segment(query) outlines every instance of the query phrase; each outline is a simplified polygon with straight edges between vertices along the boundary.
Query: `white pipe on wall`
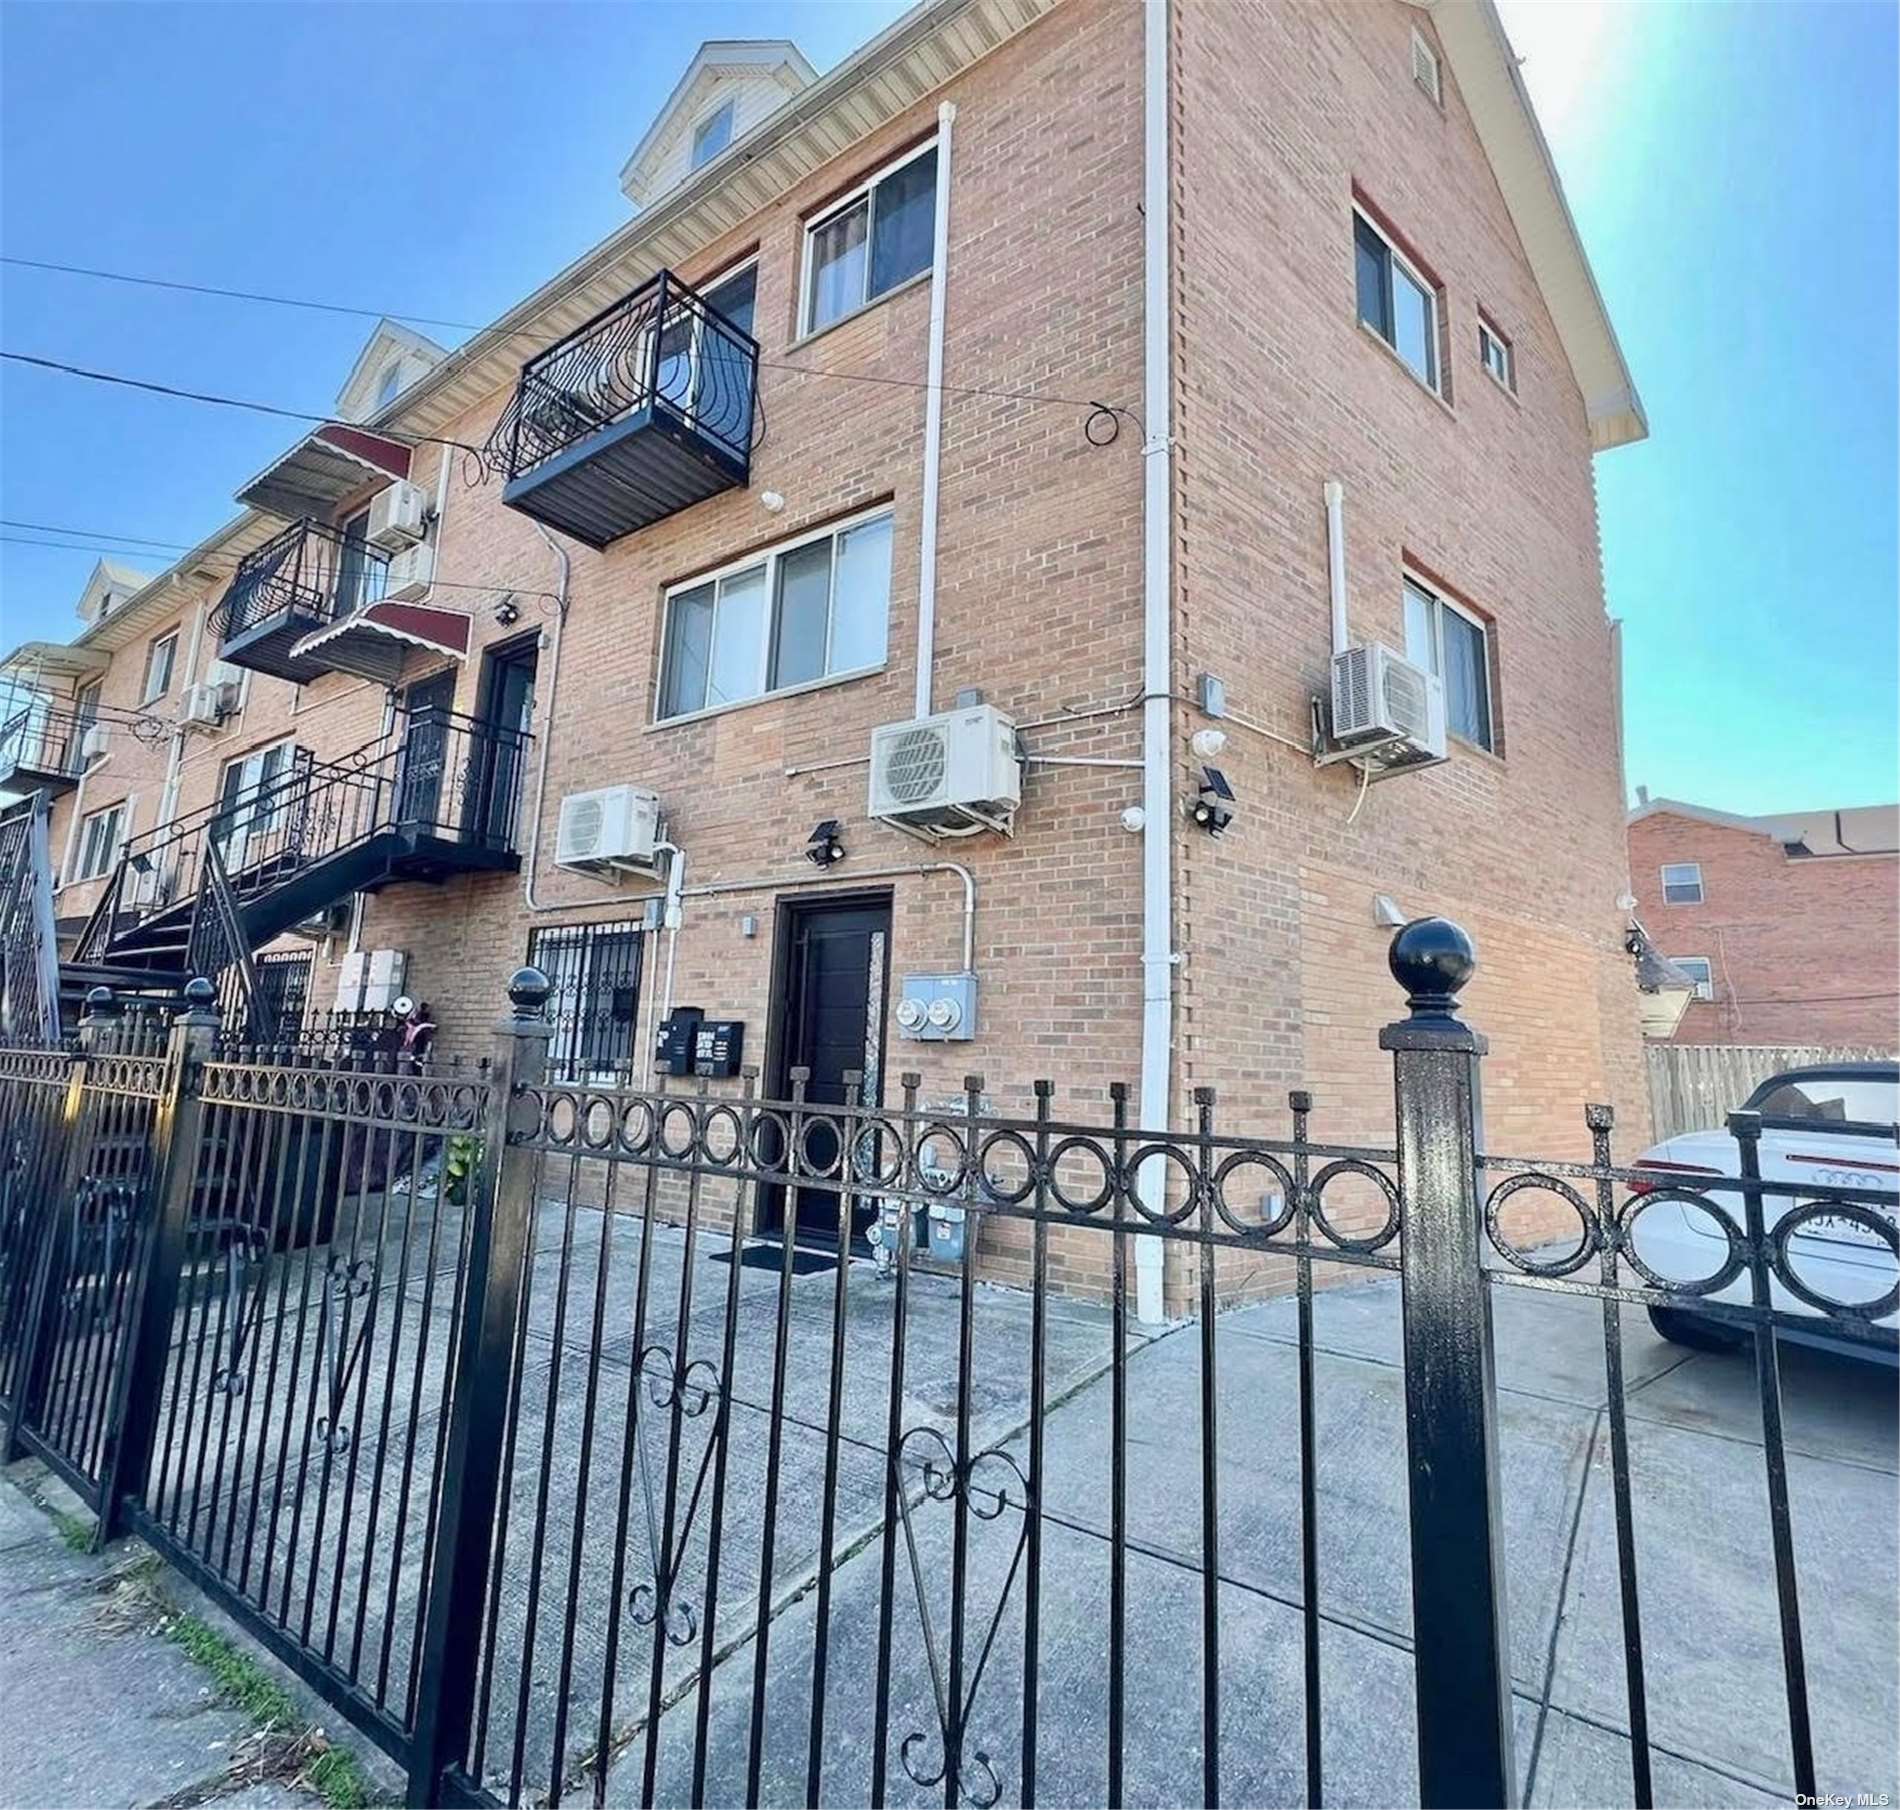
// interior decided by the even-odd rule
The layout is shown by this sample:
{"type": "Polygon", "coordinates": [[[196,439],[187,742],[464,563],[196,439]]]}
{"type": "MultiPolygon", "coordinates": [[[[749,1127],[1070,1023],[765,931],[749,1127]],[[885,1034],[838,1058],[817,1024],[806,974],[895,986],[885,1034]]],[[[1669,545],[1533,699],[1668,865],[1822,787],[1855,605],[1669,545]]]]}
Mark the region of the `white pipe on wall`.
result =
{"type": "MultiPolygon", "coordinates": [[[[1150,0],[1144,11],[1144,420],[1149,437],[1143,447],[1143,776],[1142,885],[1143,909],[1142,1006],[1139,1125],[1164,1132],[1170,1125],[1173,951],[1171,876],[1174,817],[1171,780],[1171,319],[1170,300],[1169,55],[1170,7],[1167,0],[1150,0]]],[[[1152,1324],[1163,1319],[1163,1240],[1135,1239],[1136,1309],[1139,1320],[1152,1324]]]]}
{"type": "Polygon", "coordinates": [[[1348,614],[1346,560],[1343,519],[1343,487],[1337,480],[1327,480],[1323,488],[1326,515],[1332,650],[1335,657],[1345,652],[1350,644],[1348,614]]]}
{"type": "Polygon", "coordinates": [[[571,557],[561,543],[539,523],[532,525],[559,561],[560,567],[546,709],[537,725],[539,752],[534,800],[528,819],[528,841],[523,861],[522,893],[526,907],[531,914],[550,909],[535,898],[534,887],[542,815],[545,803],[563,636],[570,603],[571,557]]]}
{"type": "Polygon", "coordinates": [[[938,515],[942,427],[942,403],[952,127],[957,112],[954,103],[944,102],[939,109],[933,249],[933,272],[929,326],[923,457],[920,504],[918,621],[914,715],[924,718],[932,711],[938,515]]]}

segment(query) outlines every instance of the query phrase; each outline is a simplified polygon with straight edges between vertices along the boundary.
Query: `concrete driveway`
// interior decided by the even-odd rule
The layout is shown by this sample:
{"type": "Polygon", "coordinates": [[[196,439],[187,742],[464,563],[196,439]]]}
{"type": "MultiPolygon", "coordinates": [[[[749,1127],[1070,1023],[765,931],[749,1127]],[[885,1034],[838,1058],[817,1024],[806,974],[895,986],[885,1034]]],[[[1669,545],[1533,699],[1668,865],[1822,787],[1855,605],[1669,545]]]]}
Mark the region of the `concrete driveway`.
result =
{"type": "MultiPolygon", "coordinates": [[[[653,1765],[659,1802],[689,1802],[714,1483],[688,1514],[714,1415],[683,1419],[677,1453],[655,1406],[623,1474],[639,1237],[633,1220],[577,1214],[566,1313],[555,1336],[559,1218],[544,1219],[484,1756],[490,1782],[505,1782],[518,1751],[530,1793],[543,1792],[557,1742],[572,1769],[599,1735],[620,1489],[628,1502],[620,1639],[610,1703],[610,1802],[641,1796],[649,1703],[659,1704],[653,1765]],[[656,1666],[637,1588],[653,1581],[646,1501],[663,1532],[670,1474],[684,1556],[672,1598],[678,1623],[656,1666]],[[591,1447],[579,1439],[592,1370],[596,1421],[591,1447]],[[534,1520],[544,1465],[550,1509],[534,1520]]],[[[825,1802],[868,1802],[882,1576],[892,1284],[859,1263],[847,1275],[837,1506],[828,1544],[822,1516],[834,1272],[794,1280],[779,1449],[771,1453],[776,1272],[742,1267],[732,1349],[734,1400],[708,1716],[708,1801],[743,1799],[766,1527],[774,1547],[766,1621],[764,1802],[805,1801],[817,1616],[828,1615],[820,1780],[825,1802]]],[[[1758,1414],[1750,1359],[1670,1347],[1632,1309],[1624,1340],[1657,1799],[1680,1804],[1786,1803],[1792,1794],[1758,1414]]],[[[1591,1301],[1501,1286],[1495,1300],[1517,1760],[1527,1803],[1597,1805],[1631,1802],[1599,1306],[1591,1301]]],[[[1324,1798],[1335,1805],[1416,1801],[1403,1398],[1396,1281],[1324,1290],[1315,1304],[1324,1798]]],[[[1895,1637],[1896,1422],[1893,1372],[1789,1348],[1783,1374],[1811,1701],[1822,1790],[1893,1792],[1900,1784],[1895,1637]]],[[[1223,1315],[1218,1324],[1222,1797],[1230,1803],[1299,1803],[1304,1794],[1295,1309],[1285,1300],[1223,1315]]],[[[1189,1326],[1130,1340],[1126,1801],[1148,1805],[1201,1802],[1200,1336],[1189,1326]]],[[[1036,1794],[1046,1804],[1105,1800],[1110,1438],[1107,1314],[1083,1303],[1050,1306],[1036,1794]]],[[[971,1702],[969,1735],[1005,1804],[1022,1792],[1025,1596],[1021,1486],[997,1457],[983,1471],[1003,1512],[970,1522],[965,1689],[993,1617],[995,1641],[971,1702]]],[[[941,1760],[929,1653],[946,1669],[952,1515],[907,1463],[917,1567],[894,1529],[889,1794],[894,1803],[942,1801],[898,1762],[904,1737],[925,1779],[941,1760]]],[[[971,1396],[977,1436],[1027,1466],[1028,1298],[986,1286],[977,1290],[971,1396]]],[[[728,1270],[702,1242],[683,1316],[681,1235],[661,1229],[650,1252],[647,1337],[722,1364],[728,1270]]],[[[955,1409],[956,1285],[920,1274],[913,1280],[901,1425],[951,1428],[955,1409]]]]}

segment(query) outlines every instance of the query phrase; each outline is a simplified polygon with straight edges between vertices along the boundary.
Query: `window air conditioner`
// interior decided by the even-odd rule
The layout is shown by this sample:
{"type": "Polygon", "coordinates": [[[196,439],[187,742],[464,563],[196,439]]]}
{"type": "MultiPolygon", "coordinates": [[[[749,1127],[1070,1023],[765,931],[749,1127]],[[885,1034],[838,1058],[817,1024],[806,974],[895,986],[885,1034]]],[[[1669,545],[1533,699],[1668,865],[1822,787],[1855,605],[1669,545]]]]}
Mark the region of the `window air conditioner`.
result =
{"type": "Polygon", "coordinates": [[[92,722],[85,726],[79,741],[79,756],[82,764],[102,756],[106,753],[108,745],[108,725],[102,722],[92,722]]]}
{"type": "Polygon", "coordinates": [[[651,874],[657,865],[659,830],[659,801],[654,793],[629,784],[568,794],[561,800],[556,843],[556,865],[584,871],[633,871],[651,874]]]}
{"type": "Polygon", "coordinates": [[[370,502],[367,537],[372,544],[386,552],[399,552],[423,540],[426,533],[426,517],[423,493],[418,487],[405,481],[397,481],[376,494],[370,502]]]}
{"type": "Polygon", "coordinates": [[[1362,750],[1365,759],[1390,770],[1435,763],[1446,759],[1446,715],[1442,680],[1380,643],[1351,646],[1334,657],[1332,669],[1332,732],[1335,743],[1344,750],[1362,750]]]}
{"type": "Polygon", "coordinates": [[[1013,721],[992,706],[982,705],[879,727],[873,731],[870,758],[869,814],[926,838],[981,827],[1008,833],[1021,796],[1021,769],[1013,721]]]}

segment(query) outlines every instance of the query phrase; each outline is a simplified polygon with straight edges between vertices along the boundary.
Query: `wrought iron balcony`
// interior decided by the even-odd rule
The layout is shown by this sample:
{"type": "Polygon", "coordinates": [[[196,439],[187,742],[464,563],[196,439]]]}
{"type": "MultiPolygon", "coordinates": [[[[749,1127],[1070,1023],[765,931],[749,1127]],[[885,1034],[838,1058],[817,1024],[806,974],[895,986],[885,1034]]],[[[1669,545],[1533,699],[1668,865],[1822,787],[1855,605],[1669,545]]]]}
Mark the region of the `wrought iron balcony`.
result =
{"type": "Polygon", "coordinates": [[[747,484],[757,421],[757,343],[667,270],[662,272],[523,366],[515,397],[498,422],[485,450],[488,464],[504,478],[503,503],[597,549],[720,492],[747,484]]]}
{"type": "Polygon", "coordinates": [[[82,722],[71,707],[40,700],[21,706],[0,723],[0,792],[26,794],[41,790],[55,797],[76,786],[86,760],[82,749],[90,719],[82,722]]]}
{"type": "Polygon", "coordinates": [[[213,618],[222,660],[301,684],[332,669],[328,662],[292,651],[305,636],[383,598],[389,556],[357,537],[309,519],[297,522],[243,558],[213,618]]]}

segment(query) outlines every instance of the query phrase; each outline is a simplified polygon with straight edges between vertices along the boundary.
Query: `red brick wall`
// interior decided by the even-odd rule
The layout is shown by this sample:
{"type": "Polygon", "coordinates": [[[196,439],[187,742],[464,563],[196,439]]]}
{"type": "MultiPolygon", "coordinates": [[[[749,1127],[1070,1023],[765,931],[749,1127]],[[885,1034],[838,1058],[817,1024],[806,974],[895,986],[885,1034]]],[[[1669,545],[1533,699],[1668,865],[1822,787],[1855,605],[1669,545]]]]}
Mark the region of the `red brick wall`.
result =
{"type": "Polygon", "coordinates": [[[1700,1044],[1841,1044],[1900,1049],[1900,856],[1791,857],[1768,835],[1663,811],[1628,824],[1629,859],[1639,916],[1665,956],[1705,956],[1712,966],[1715,999],[1690,1003],[1673,1041],[1700,1044]],[[1682,861],[1701,864],[1705,898],[1699,905],[1670,905],[1662,899],[1661,866],[1682,861]]]}

